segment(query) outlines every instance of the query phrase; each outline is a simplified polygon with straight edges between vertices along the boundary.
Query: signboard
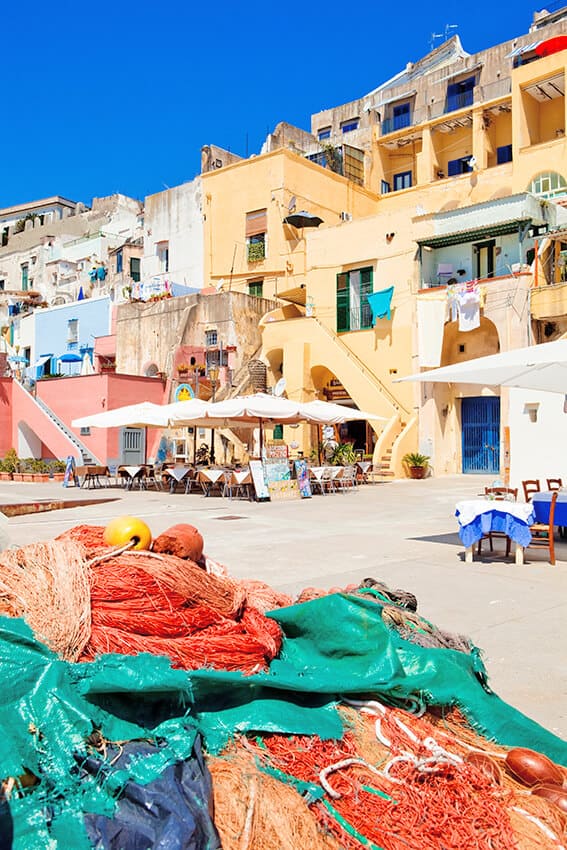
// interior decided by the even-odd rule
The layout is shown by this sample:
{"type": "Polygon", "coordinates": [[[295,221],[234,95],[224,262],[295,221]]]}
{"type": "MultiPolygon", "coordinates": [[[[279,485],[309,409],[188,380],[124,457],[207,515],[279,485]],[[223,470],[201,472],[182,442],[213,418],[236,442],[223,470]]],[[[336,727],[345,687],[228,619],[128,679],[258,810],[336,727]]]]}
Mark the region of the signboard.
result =
{"type": "Polygon", "coordinates": [[[268,500],[270,496],[265,477],[262,461],[258,460],[250,460],[249,465],[256,494],[256,498],[259,500],[268,500]]]}
{"type": "Polygon", "coordinates": [[[299,459],[294,461],[295,472],[299,491],[302,498],[311,498],[312,494],[307,463],[306,459],[299,459]]]}
{"type": "Polygon", "coordinates": [[[271,500],[300,498],[298,483],[296,480],[291,480],[291,474],[289,464],[286,457],[285,459],[273,458],[264,460],[265,476],[271,500]]]}
{"type": "Polygon", "coordinates": [[[270,459],[288,459],[288,446],[285,444],[268,444],[265,449],[266,457],[270,459]]]}
{"type": "Polygon", "coordinates": [[[66,462],[66,466],[63,483],[63,487],[68,487],[71,483],[76,486],[79,484],[76,474],[76,467],[75,460],[73,456],[68,456],[66,462]]]}
{"type": "Polygon", "coordinates": [[[180,383],[176,389],[174,396],[175,401],[184,401],[195,398],[195,394],[190,384],[184,383],[180,383]]]}

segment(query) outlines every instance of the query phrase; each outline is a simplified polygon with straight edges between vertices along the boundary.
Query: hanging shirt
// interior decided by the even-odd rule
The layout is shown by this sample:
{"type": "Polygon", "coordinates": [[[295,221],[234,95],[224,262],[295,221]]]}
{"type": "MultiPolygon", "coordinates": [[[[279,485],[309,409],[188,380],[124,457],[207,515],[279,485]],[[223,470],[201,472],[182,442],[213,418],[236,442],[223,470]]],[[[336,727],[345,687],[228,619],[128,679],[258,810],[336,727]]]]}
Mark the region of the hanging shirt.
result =
{"type": "Polygon", "coordinates": [[[477,286],[470,291],[465,291],[459,294],[458,298],[459,314],[459,331],[464,332],[474,330],[480,326],[480,294],[477,286]]]}

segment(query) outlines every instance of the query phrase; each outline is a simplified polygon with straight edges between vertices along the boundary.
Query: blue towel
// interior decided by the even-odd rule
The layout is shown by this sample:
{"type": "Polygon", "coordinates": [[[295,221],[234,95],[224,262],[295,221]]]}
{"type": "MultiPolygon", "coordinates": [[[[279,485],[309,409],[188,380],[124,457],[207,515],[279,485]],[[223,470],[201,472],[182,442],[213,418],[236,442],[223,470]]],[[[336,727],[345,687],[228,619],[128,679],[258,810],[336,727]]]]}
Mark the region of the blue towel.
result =
{"type": "Polygon", "coordinates": [[[373,322],[375,325],[377,319],[386,317],[389,321],[391,318],[391,303],[394,290],[394,285],[388,288],[366,296],[372,312],[373,322]]]}

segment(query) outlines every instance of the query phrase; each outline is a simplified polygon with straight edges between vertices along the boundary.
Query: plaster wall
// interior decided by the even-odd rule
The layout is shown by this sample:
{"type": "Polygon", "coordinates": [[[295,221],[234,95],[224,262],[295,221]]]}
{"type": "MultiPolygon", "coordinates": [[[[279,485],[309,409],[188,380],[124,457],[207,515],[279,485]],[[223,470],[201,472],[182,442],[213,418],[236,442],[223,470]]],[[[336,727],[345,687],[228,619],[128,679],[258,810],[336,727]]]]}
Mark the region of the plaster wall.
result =
{"type": "Polygon", "coordinates": [[[78,319],[78,336],[75,350],[80,354],[81,347],[94,347],[94,341],[97,336],[103,336],[108,334],[110,330],[111,312],[111,303],[108,296],[103,296],[47,309],[35,311],[35,337],[32,348],[32,356],[34,361],[42,353],[52,353],[56,357],[67,351],[68,323],[71,319],[78,319]]]}
{"type": "Polygon", "coordinates": [[[144,251],[142,261],[142,279],[158,276],[183,285],[199,288],[203,288],[203,231],[202,208],[202,183],[200,177],[191,182],[147,197],[145,201],[144,224],[144,251]],[[158,243],[168,242],[169,252],[169,268],[167,272],[161,269],[158,253],[158,243]]]}
{"type": "Polygon", "coordinates": [[[567,414],[564,409],[565,399],[564,394],[539,392],[517,389],[510,389],[510,476],[511,486],[521,488],[521,481],[527,479],[539,479],[542,489],[546,489],[546,477],[561,477],[563,482],[567,482],[567,457],[565,451],[565,437],[567,426],[567,414]],[[530,421],[529,406],[537,406],[537,422],[530,421]]]}

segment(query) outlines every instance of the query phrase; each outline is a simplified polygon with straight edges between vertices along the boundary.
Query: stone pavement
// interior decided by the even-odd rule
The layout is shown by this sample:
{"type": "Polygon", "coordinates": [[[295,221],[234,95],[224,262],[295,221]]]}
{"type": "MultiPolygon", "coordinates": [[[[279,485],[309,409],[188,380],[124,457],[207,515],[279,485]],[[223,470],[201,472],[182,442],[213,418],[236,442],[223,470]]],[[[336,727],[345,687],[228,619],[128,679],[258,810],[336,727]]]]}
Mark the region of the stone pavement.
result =
{"type": "MultiPolygon", "coordinates": [[[[397,481],[360,487],[356,491],[315,497],[310,500],[261,503],[156,491],[87,490],[52,484],[0,483],[0,504],[48,499],[116,499],[85,506],[9,519],[11,542],[18,545],[49,538],[78,523],[101,524],[120,514],[135,514],[146,521],[155,535],[179,521],[196,525],[204,536],[206,553],[225,564],[234,576],[260,578],[278,589],[293,593],[306,586],[333,587],[372,577],[416,594],[421,614],[441,628],[469,635],[483,650],[492,688],[503,698],[563,738],[567,736],[567,543],[558,543],[556,568],[547,563],[545,550],[528,550],[523,567],[488,552],[472,564],[463,563],[464,550],[456,532],[455,502],[482,493],[489,480],[481,476],[456,476],[420,481],[397,481]]],[[[503,540],[494,543],[502,554],[503,540]]]]}

